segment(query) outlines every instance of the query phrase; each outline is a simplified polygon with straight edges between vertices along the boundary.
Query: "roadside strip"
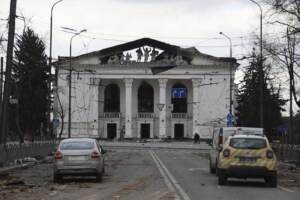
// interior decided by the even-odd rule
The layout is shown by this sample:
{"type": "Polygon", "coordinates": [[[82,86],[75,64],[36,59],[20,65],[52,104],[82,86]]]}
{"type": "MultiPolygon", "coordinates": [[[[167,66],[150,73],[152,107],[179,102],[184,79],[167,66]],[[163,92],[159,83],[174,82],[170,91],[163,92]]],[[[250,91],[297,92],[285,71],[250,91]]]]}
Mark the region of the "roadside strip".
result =
{"type": "Polygon", "coordinates": [[[280,186],[278,186],[278,188],[286,192],[292,193],[296,191],[280,186]]]}
{"type": "Polygon", "coordinates": [[[180,199],[178,195],[183,198],[180,198],[184,200],[191,200],[189,197],[179,184],[177,180],[174,177],[163,163],[159,158],[154,151],[150,150],[149,151],[149,152],[154,161],[158,168],[165,181],[166,185],[168,186],[170,190],[175,192],[177,195],[176,194],[176,199],[180,199]]]}
{"type": "Polygon", "coordinates": [[[14,165],[7,167],[0,168],[0,175],[3,174],[7,173],[13,170],[25,168],[34,166],[35,165],[39,163],[36,162],[27,162],[29,163],[25,163],[14,165]]]}

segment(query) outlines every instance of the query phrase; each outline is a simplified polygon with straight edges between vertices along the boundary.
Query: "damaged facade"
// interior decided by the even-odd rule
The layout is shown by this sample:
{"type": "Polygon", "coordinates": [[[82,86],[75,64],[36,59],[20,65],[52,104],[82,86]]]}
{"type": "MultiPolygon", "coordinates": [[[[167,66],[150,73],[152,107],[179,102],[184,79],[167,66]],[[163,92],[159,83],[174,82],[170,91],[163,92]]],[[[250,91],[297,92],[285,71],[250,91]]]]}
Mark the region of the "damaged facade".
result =
{"type": "MultiPolygon", "coordinates": [[[[138,40],[75,57],[71,59],[72,69],[71,137],[120,138],[123,132],[125,138],[192,138],[195,133],[199,134],[201,138],[207,138],[215,125],[221,126],[226,124],[226,118],[229,108],[230,65],[234,72],[237,65],[236,60],[232,58],[219,58],[201,53],[195,48],[183,48],[148,38],[138,40]]],[[[58,69],[57,77],[58,82],[57,93],[55,100],[55,115],[61,121],[56,131],[59,135],[61,128],[63,138],[68,136],[68,100],[69,94],[68,83],[70,64],[70,59],[63,59],[57,63],[58,69]],[[63,120],[59,117],[63,114],[63,120]]]]}

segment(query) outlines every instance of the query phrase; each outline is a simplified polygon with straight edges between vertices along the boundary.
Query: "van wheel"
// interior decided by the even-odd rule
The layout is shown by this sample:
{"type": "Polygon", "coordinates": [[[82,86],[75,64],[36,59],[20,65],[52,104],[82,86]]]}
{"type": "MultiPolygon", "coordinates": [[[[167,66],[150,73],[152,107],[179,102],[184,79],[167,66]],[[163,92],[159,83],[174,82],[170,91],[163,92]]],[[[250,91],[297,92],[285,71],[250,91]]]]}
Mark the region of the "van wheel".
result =
{"type": "Polygon", "coordinates": [[[98,182],[102,182],[103,178],[103,174],[102,173],[98,173],[97,175],[96,173],[96,181],[98,182]]]}
{"type": "Polygon", "coordinates": [[[62,175],[56,174],[54,174],[53,177],[53,182],[56,183],[61,183],[62,181],[62,175]]]}
{"type": "Polygon", "coordinates": [[[277,187],[277,175],[273,175],[275,176],[267,177],[266,176],[265,181],[269,187],[277,187]]]}
{"type": "Polygon", "coordinates": [[[219,171],[218,171],[218,184],[221,185],[226,185],[227,183],[227,177],[223,172],[219,171]]]}
{"type": "Polygon", "coordinates": [[[210,162],[209,166],[210,164],[210,172],[211,174],[215,174],[216,172],[216,168],[213,167],[211,161],[210,162]]]}

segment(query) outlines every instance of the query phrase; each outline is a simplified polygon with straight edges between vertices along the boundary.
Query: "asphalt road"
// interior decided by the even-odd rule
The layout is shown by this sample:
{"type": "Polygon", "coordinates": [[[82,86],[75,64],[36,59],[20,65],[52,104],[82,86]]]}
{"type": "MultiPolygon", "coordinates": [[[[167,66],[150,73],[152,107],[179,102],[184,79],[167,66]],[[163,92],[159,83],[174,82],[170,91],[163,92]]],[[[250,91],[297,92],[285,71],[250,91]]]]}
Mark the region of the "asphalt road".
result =
{"type": "Polygon", "coordinates": [[[268,199],[277,200],[299,199],[300,191],[291,190],[291,189],[280,186],[276,188],[268,188],[263,181],[258,179],[252,180],[229,179],[229,184],[226,186],[218,186],[217,177],[209,173],[208,164],[208,160],[193,153],[178,151],[154,151],[157,155],[185,192],[191,200],[209,200],[213,199],[232,200],[264,200],[268,199]]]}
{"type": "Polygon", "coordinates": [[[94,181],[93,177],[67,177],[62,184],[54,184],[52,180],[52,163],[45,163],[25,169],[18,169],[10,173],[10,179],[23,180],[25,184],[6,186],[0,181],[0,199],[29,200],[101,200],[119,199],[126,200],[166,200],[175,199],[192,200],[207,199],[211,200],[215,199],[230,200],[254,200],[266,199],[279,200],[299,199],[300,194],[300,190],[281,187],[275,188],[270,188],[266,187],[263,181],[259,180],[250,181],[238,180],[229,181],[229,185],[220,187],[217,183],[217,179],[215,175],[209,174],[208,167],[208,162],[204,155],[205,151],[197,150],[184,150],[166,149],[162,150],[152,149],[135,149],[131,147],[127,149],[110,148],[106,156],[106,174],[102,183],[98,183],[94,181]]]}

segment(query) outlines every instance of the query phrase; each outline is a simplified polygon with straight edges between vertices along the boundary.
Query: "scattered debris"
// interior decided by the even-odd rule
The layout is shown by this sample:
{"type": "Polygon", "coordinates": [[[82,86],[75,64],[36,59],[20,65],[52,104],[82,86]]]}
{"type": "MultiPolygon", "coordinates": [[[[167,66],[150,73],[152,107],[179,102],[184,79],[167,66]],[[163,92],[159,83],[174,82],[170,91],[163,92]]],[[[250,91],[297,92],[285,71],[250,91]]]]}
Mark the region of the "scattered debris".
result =
{"type": "Polygon", "coordinates": [[[15,185],[25,185],[25,182],[22,180],[14,180],[10,181],[6,183],[4,184],[8,186],[15,185]]]}
{"type": "Polygon", "coordinates": [[[23,162],[37,162],[37,159],[35,158],[29,157],[25,157],[23,160],[23,162]]]}
{"type": "Polygon", "coordinates": [[[279,184],[285,187],[289,187],[295,189],[300,190],[300,169],[293,165],[284,163],[279,163],[278,168],[278,170],[279,184]]]}

